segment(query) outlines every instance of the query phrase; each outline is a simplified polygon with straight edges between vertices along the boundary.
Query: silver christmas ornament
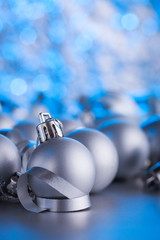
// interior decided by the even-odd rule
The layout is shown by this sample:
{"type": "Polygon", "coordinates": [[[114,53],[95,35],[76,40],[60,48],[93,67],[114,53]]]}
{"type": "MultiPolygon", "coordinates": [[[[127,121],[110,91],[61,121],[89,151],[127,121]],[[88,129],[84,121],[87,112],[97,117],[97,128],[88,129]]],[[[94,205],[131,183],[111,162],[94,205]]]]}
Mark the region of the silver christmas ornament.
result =
{"type": "Polygon", "coordinates": [[[107,121],[105,127],[100,130],[109,137],[113,142],[117,150],[119,159],[119,167],[117,177],[120,178],[128,178],[132,177],[140,172],[141,169],[144,165],[148,158],[149,152],[149,146],[148,141],[145,135],[142,130],[138,127],[129,123],[122,121],[124,120],[120,120],[116,122],[109,121],[111,122],[107,121]]]}
{"type": "Polygon", "coordinates": [[[3,129],[5,130],[1,130],[0,133],[1,134],[5,136],[11,140],[16,146],[19,151],[19,153],[21,157],[21,172],[25,172],[27,170],[27,166],[30,156],[32,152],[35,148],[36,142],[29,140],[27,140],[23,137],[18,129],[3,129]]]}
{"type": "Polygon", "coordinates": [[[147,137],[149,142],[150,152],[149,161],[150,159],[150,164],[152,165],[160,161],[160,127],[160,116],[154,115],[150,117],[147,120],[141,124],[142,129],[143,129],[147,137]]]}
{"type": "Polygon", "coordinates": [[[0,129],[0,134],[1,134],[7,137],[8,138],[16,145],[23,141],[24,139],[21,134],[19,130],[17,129],[2,129],[1,131],[0,129]]]}
{"type": "Polygon", "coordinates": [[[132,119],[132,121],[139,124],[139,123],[141,116],[141,110],[134,100],[131,96],[117,91],[108,91],[104,93],[99,94],[101,95],[95,96],[89,99],[90,98],[85,98],[85,100],[82,105],[84,107],[82,108],[84,113],[86,112],[86,116],[88,120],[89,124],[84,124],[87,126],[97,128],[98,121],[100,120],[101,122],[105,121],[106,116],[107,117],[107,119],[110,114],[116,115],[123,116],[132,119]]]}
{"type": "MultiPolygon", "coordinates": [[[[55,138],[54,134],[54,130],[53,131],[49,129],[49,132],[46,134],[47,129],[43,129],[46,127],[44,125],[45,123],[43,119],[42,122],[37,128],[40,141],[41,144],[35,149],[32,155],[27,168],[29,169],[33,167],[42,167],[52,171],[74,185],[76,187],[80,189],[84,192],[88,194],[91,190],[93,186],[95,175],[95,171],[94,166],[92,162],[92,158],[89,152],[86,147],[80,143],[72,139],[68,138],[64,138],[62,131],[59,127],[57,127],[58,131],[58,138],[55,138]]],[[[63,196],[57,192],[46,187],[44,183],[44,187],[32,178],[31,185],[32,189],[37,196],[50,198],[57,197],[63,196]]],[[[55,128],[56,125],[53,121],[49,122],[51,128],[52,127],[55,128]]]]}
{"type": "Polygon", "coordinates": [[[21,158],[21,173],[25,173],[23,172],[27,171],[27,166],[30,159],[32,153],[36,147],[36,142],[29,140],[25,140],[17,144],[17,147],[19,151],[21,158]]]}
{"type": "Polygon", "coordinates": [[[6,137],[0,134],[0,147],[1,151],[0,158],[0,182],[3,181],[7,183],[8,183],[10,179],[16,172],[20,171],[21,167],[21,161],[19,153],[17,147],[6,137]]]}
{"type": "Polygon", "coordinates": [[[36,127],[37,126],[36,122],[32,121],[23,121],[15,125],[14,129],[18,129],[23,137],[28,140],[32,140],[35,141],[37,140],[37,136],[36,127]]]}
{"type": "Polygon", "coordinates": [[[80,142],[86,146],[90,152],[92,156],[95,165],[96,173],[95,181],[92,190],[93,193],[100,191],[107,187],[113,180],[117,172],[118,168],[118,158],[116,150],[113,144],[110,139],[100,132],[96,130],[87,128],[83,129],[77,130],[68,134],[67,136],[80,142]]]}
{"type": "Polygon", "coordinates": [[[133,98],[126,94],[120,93],[122,92],[117,92],[107,91],[105,95],[101,98],[97,100],[97,101],[103,105],[104,109],[109,110],[118,114],[124,115],[125,116],[129,116],[134,118],[137,117],[137,113],[138,107],[136,103],[133,99],[133,98]]]}
{"type": "Polygon", "coordinates": [[[135,118],[130,117],[119,114],[112,112],[109,111],[103,118],[96,119],[95,124],[96,128],[99,129],[103,128],[105,125],[107,121],[111,121],[111,119],[114,123],[115,119],[117,122],[117,119],[121,119],[123,120],[131,123],[137,125],[138,123],[135,119],[135,118]]]}
{"type": "Polygon", "coordinates": [[[31,211],[39,212],[48,209],[52,211],[75,211],[84,209],[90,206],[89,196],[88,195],[92,188],[95,180],[95,167],[93,163],[91,154],[85,146],[77,141],[69,138],[63,137],[62,126],[61,122],[55,119],[51,118],[49,114],[40,113],[40,117],[41,123],[37,126],[38,138],[38,146],[33,152],[31,156],[27,167],[28,171],[20,176],[17,187],[18,197],[25,208],[31,211]],[[36,198],[36,204],[31,199],[26,186],[27,182],[27,178],[29,178],[29,186],[36,198]],[[25,199],[24,195],[27,195],[27,204],[25,199]]]}
{"type": "Polygon", "coordinates": [[[11,116],[7,114],[4,113],[0,113],[0,129],[5,129],[12,128],[13,127],[15,123],[11,116]]]}
{"type": "Polygon", "coordinates": [[[77,129],[80,129],[85,127],[83,123],[78,119],[61,119],[60,121],[62,122],[63,126],[63,131],[65,137],[68,133],[77,129]]]}

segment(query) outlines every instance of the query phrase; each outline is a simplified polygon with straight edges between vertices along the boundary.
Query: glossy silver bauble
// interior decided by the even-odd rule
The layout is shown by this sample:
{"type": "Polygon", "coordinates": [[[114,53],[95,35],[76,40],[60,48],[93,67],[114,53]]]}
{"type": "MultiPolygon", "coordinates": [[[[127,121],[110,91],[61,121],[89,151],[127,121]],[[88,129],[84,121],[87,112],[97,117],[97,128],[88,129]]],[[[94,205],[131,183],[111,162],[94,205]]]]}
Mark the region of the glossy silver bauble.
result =
{"type": "Polygon", "coordinates": [[[1,113],[0,114],[0,129],[9,129],[13,127],[15,123],[11,116],[7,114],[1,113]]]}
{"type": "Polygon", "coordinates": [[[11,177],[18,171],[20,171],[21,167],[21,161],[19,153],[17,147],[6,137],[0,134],[0,181],[3,180],[6,182],[8,182],[11,177]]]}
{"type": "Polygon", "coordinates": [[[152,165],[160,161],[160,117],[155,115],[155,117],[153,114],[153,116],[149,118],[144,122],[143,122],[141,126],[145,133],[148,139],[150,148],[150,157],[149,155],[150,164],[152,165]]]}
{"type": "Polygon", "coordinates": [[[83,123],[78,119],[61,119],[60,121],[62,122],[63,126],[63,130],[64,136],[65,136],[72,131],[83,128],[85,127],[83,123]]]}
{"type": "Polygon", "coordinates": [[[95,164],[96,174],[95,181],[92,190],[93,193],[100,191],[107,187],[113,180],[117,172],[118,168],[118,158],[116,150],[113,144],[110,139],[100,132],[96,130],[87,128],[85,129],[81,129],[70,133],[67,137],[73,138],[74,139],[80,142],[86,146],[90,152],[92,156],[94,164],[95,164]]]}
{"type": "MultiPolygon", "coordinates": [[[[91,154],[85,146],[77,141],[69,138],[57,138],[51,139],[41,144],[34,150],[32,154],[28,165],[28,169],[35,167],[41,167],[49,170],[61,177],[80,190],[86,194],[90,192],[93,186],[95,179],[95,167],[93,163],[91,154]]],[[[50,198],[62,197],[61,194],[44,183],[39,181],[31,176],[30,180],[30,184],[32,191],[37,195],[35,196],[50,198]]]]}
{"type": "Polygon", "coordinates": [[[19,123],[14,127],[14,129],[18,129],[23,137],[28,140],[32,140],[35,141],[37,140],[37,136],[36,127],[37,126],[36,122],[32,121],[34,122],[30,121],[23,121],[19,123]]]}
{"type": "Polygon", "coordinates": [[[148,158],[149,152],[149,146],[148,141],[145,135],[142,130],[138,127],[129,123],[128,123],[121,121],[114,123],[108,122],[105,127],[100,130],[109,137],[113,142],[114,143],[118,153],[119,159],[119,167],[117,177],[120,178],[129,178],[139,173],[141,169],[144,165],[148,158]]]}

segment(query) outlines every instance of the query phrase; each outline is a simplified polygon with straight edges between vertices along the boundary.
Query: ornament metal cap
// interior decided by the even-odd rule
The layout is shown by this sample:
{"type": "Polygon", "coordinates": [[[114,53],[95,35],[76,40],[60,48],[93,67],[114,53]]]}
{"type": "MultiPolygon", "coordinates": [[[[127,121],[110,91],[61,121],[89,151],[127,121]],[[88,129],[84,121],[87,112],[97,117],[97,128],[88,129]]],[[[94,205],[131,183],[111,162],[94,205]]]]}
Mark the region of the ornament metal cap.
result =
{"type": "Polygon", "coordinates": [[[51,115],[48,113],[40,113],[39,115],[40,123],[37,127],[36,129],[37,129],[38,138],[37,139],[37,145],[38,145],[48,140],[49,139],[55,138],[62,137],[64,136],[63,131],[63,127],[62,123],[58,120],[54,118],[51,118],[51,115]]]}

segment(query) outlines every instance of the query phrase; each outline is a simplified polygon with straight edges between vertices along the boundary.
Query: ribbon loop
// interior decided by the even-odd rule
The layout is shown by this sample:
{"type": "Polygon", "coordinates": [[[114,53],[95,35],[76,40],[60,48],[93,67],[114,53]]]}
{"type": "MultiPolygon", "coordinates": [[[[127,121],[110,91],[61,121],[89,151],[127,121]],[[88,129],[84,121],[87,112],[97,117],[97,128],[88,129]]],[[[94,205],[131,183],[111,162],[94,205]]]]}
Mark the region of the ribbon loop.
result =
{"type": "Polygon", "coordinates": [[[78,211],[89,208],[91,206],[90,199],[89,195],[87,195],[75,187],[64,179],[52,172],[46,169],[39,167],[34,167],[29,170],[20,176],[17,183],[17,194],[20,201],[24,208],[32,212],[39,213],[48,210],[48,211],[59,212],[63,212],[78,211]],[[63,199],[53,199],[41,198],[36,196],[34,200],[33,199],[28,190],[28,177],[29,175],[35,177],[44,182],[62,194],[65,198],[63,199]]]}

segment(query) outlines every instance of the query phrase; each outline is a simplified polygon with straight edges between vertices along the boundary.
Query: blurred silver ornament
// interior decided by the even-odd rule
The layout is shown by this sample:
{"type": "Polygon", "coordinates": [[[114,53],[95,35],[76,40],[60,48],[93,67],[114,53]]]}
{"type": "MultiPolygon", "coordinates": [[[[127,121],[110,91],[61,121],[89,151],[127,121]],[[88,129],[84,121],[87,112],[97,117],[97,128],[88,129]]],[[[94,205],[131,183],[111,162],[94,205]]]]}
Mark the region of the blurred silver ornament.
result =
{"type": "Polygon", "coordinates": [[[25,172],[27,169],[27,165],[30,158],[31,154],[35,148],[36,144],[36,142],[29,140],[25,139],[21,134],[21,132],[17,129],[4,129],[0,131],[0,134],[7,137],[8,138],[14,143],[19,151],[19,153],[21,157],[21,172],[25,172]]]}
{"type": "Polygon", "coordinates": [[[117,114],[123,115],[125,116],[129,116],[136,119],[138,116],[138,106],[134,100],[133,98],[126,94],[119,92],[107,91],[105,95],[102,97],[96,100],[97,104],[101,104],[104,110],[106,110],[114,112],[117,114]]]}
{"type": "Polygon", "coordinates": [[[13,127],[15,123],[11,116],[11,115],[6,114],[4,113],[0,113],[0,129],[5,129],[12,128],[13,127]]]}
{"type": "MultiPolygon", "coordinates": [[[[93,163],[91,154],[85,146],[77,141],[72,139],[63,137],[62,127],[61,123],[57,120],[51,118],[49,113],[45,119],[45,114],[41,114],[41,123],[37,127],[40,145],[34,150],[31,156],[30,160],[28,164],[28,169],[35,167],[41,167],[47,169],[57,175],[61,177],[78,189],[87,194],[91,191],[95,180],[95,167],[93,163]]],[[[30,184],[31,188],[36,195],[40,197],[51,198],[62,197],[63,195],[59,192],[48,186],[44,183],[30,176],[30,184]]]]}
{"type": "Polygon", "coordinates": [[[113,180],[116,175],[118,168],[118,159],[117,152],[113,144],[110,139],[100,132],[96,130],[87,128],[86,129],[82,129],[69,133],[67,136],[80,142],[86,146],[90,152],[92,156],[94,164],[95,164],[96,174],[95,181],[92,190],[93,193],[100,191],[107,187],[113,180]]]}
{"type": "Polygon", "coordinates": [[[134,176],[140,172],[148,158],[149,154],[149,146],[148,141],[145,135],[142,130],[138,127],[122,120],[117,120],[116,122],[108,121],[105,126],[104,128],[100,129],[103,133],[107,135],[113,142],[114,143],[118,153],[119,161],[119,167],[117,177],[120,178],[129,178],[134,176]]]}
{"type": "Polygon", "coordinates": [[[113,122],[118,119],[123,119],[123,120],[137,125],[138,123],[136,119],[135,121],[135,118],[130,117],[123,115],[108,111],[108,113],[102,118],[96,119],[95,124],[96,128],[99,129],[103,128],[105,125],[107,121],[111,121],[112,120],[113,122]]]}
{"type": "Polygon", "coordinates": [[[14,128],[14,129],[18,129],[20,132],[22,136],[23,137],[28,140],[31,140],[36,141],[37,139],[37,134],[36,129],[37,123],[35,121],[27,120],[29,121],[25,120],[27,121],[22,121],[15,125],[14,128]]]}
{"type": "Polygon", "coordinates": [[[81,120],[77,119],[60,119],[61,123],[62,121],[63,127],[63,132],[65,137],[68,133],[77,129],[80,129],[85,127],[83,123],[82,124],[81,120]]]}
{"type": "Polygon", "coordinates": [[[23,141],[24,141],[24,139],[21,134],[21,132],[17,129],[2,129],[1,131],[0,129],[0,134],[1,134],[7,137],[8,138],[16,145],[23,141]]]}
{"type": "Polygon", "coordinates": [[[36,147],[36,142],[29,140],[23,140],[23,141],[18,143],[17,146],[18,149],[21,157],[21,173],[25,173],[23,172],[27,171],[27,167],[28,163],[30,160],[31,155],[34,150],[36,147]]]}
{"type": "Polygon", "coordinates": [[[149,161],[150,159],[150,165],[152,165],[160,161],[160,127],[160,116],[156,115],[154,115],[150,117],[145,121],[141,124],[141,126],[145,133],[147,137],[149,142],[150,152],[149,161]]]}
{"type": "Polygon", "coordinates": [[[0,181],[4,180],[7,184],[8,183],[10,179],[16,172],[20,171],[21,167],[21,161],[19,153],[17,148],[13,142],[12,142],[6,137],[0,134],[0,147],[1,151],[0,158],[0,181]]]}

